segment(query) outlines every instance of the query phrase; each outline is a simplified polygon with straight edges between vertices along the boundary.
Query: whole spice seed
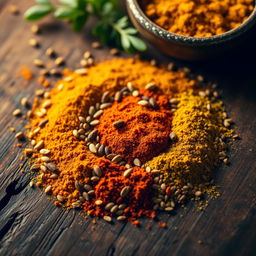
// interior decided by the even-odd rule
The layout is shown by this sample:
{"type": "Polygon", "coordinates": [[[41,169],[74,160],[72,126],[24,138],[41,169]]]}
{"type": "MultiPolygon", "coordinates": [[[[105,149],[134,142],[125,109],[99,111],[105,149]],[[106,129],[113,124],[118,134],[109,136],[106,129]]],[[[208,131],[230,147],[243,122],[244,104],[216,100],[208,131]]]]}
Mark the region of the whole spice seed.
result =
{"type": "Polygon", "coordinates": [[[20,139],[21,139],[25,138],[25,134],[22,132],[18,132],[17,134],[16,132],[15,138],[20,139]]]}
{"type": "Polygon", "coordinates": [[[63,57],[57,57],[55,60],[55,65],[60,66],[64,64],[65,62],[65,61],[63,57]]]}
{"type": "Polygon", "coordinates": [[[39,59],[34,59],[33,63],[34,63],[35,66],[40,67],[44,67],[44,65],[45,65],[43,61],[39,59]]]}
{"type": "Polygon", "coordinates": [[[29,100],[28,102],[28,98],[25,97],[21,99],[21,105],[25,107],[29,107],[30,105],[29,100]]]}
{"type": "Polygon", "coordinates": [[[38,25],[32,25],[31,29],[32,33],[37,34],[41,33],[40,32],[40,29],[38,25]]]}
{"type": "Polygon", "coordinates": [[[20,109],[16,109],[13,111],[13,115],[16,116],[20,116],[22,113],[20,109]]]}
{"type": "Polygon", "coordinates": [[[126,197],[130,190],[130,188],[131,187],[127,186],[125,187],[121,190],[120,195],[122,197],[126,197]]]}
{"type": "Polygon", "coordinates": [[[107,222],[111,222],[112,220],[113,219],[109,216],[104,216],[103,219],[107,222]]]}
{"type": "Polygon", "coordinates": [[[41,149],[39,152],[44,155],[46,155],[50,153],[50,150],[46,149],[41,149]]]}
{"type": "Polygon", "coordinates": [[[33,47],[39,47],[39,43],[37,39],[33,38],[32,37],[29,41],[29,45],[33,47]]]}
{"type": "Polygon", "coordinates": [[[125,122],[121,120],[115,122],[114,121],[113,126],[118,129],[124,127],[125,126],[125,122]]]}

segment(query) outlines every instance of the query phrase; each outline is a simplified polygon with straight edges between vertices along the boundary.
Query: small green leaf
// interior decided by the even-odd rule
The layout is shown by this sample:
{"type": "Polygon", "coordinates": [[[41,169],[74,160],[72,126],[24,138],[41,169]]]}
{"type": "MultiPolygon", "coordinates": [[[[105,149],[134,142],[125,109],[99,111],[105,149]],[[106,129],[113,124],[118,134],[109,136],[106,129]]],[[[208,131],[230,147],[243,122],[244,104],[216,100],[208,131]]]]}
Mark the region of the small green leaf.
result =
{"type": "Polygon", "coordinates": [[[128,18],[129,17],[125,16],[121,18],[115,23],[121,28],[125,28],[128,24],[128,18]]]}
{"type": "Polygon", "coordinates": [[[105,15],[109,14],[113,9],[114,6],[113,5],[111,2],[108,2],[104,4],[102,10],[102,14],[105,15]]]}
{"type": "Polygon", "coordinates": [[[36,0],[35,2],[40,5],[48,5],[52,6],[51,2],[48,0],[36,0]]]}
{"type": "Polygon", "coordinates": [[[124,30],[126,34],[137,34],[138,31],[134,28],[128,27],[130,28],[128,28],[124,30]]]}
{"type": "Polygon", "coordinates": [[[134,36],[129,36],[130,42],[135,49],[139,51],[145,51],[147,48],[146,44],[139,38],[134,36]]]}
{"type": "Polygon", "coordinates": [[[123,48],[127,51],[129,50],[130,46],[131,46],[129,38],[125,35],[123,33],[121,36],[121,43],[123,48]]]}
{"type": "Polygon", "coordinates": [[[80,31],[82,29],[86,22],[88,17],[88,14],[86,13],[84,13],[84,15],[79,16],[74,19],[73,18],[72,24],[72,28],[76,31],[80,31]]]}
{"type": "Polygon", "coordinates": [[[66,6],[73,8],[77,8],[78,7],[78,3],[77,0],[59,0],[59,2],[60,2],[66,6]]]}
{"type": "Polygon", "coordinates": [[[71,9],[67,7],[61,7],[57,8],[57,9],[54,14],[55,17],[61,19],[70,19],[74,17],[74,11],[71,9]]]}
{"type": "Polygon", "coordinates": [[[24,15],[25,19],[27,19],[29,21],[33,21],[38,20],[42,18],[47,15],[53,11],[53,7],[48,5],[35,5],[37,6],[33,6],[26,11],[24,15]]]}

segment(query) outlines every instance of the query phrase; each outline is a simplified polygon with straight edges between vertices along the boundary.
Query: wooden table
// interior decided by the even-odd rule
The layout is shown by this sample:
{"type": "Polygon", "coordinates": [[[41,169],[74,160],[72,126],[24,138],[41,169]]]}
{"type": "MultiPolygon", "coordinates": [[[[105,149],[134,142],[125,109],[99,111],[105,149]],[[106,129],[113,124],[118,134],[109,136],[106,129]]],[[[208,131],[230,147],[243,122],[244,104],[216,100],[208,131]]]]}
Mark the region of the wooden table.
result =
{"type": "MultiPolygon", "coordinates": [[[[28,40],[33,36],[30,30],[31,25],[22,20],[21,16],[14,16],[9,13],[7,7],[9,3],[17,4],[22,12],[33,2],[25,0],[13,1],[0,0],[0,137],[0,255],[122,255],[212,255],[255,255],[256,245],[255,191],[256,183],[256,154],[255,150],[256,136],[256,76],[255,65],[256,51],[254,47],[256,35],[237,51],[216,60],[203,63],[191,63],[179,62],[179,64],[188,66],[195,72],[202,74],[209,80],[217,82],[223,92],[228,111],[236,123],[235,127],[242,140],[235,142],[230,153],[231,166],[221,166],[217,173],[217,180],[222,196],[218,199],[210,201],[210,205],[205,212],[196,211],[193,204],[189,204],[186,210],[180,209],[174,217],[162,214],[161,219],[167,222],[167,228],[163,229],[156,223],[152,223],[150,231],[146,227],[150,220],[143,220],[141,228],[136,228],[129,224],[118,223],[111,225],[101,220],[94,224],[91,219],[85,219],[74,211],[67,212],[54,206],[39,189],[32,189],[28,186],[29,177],[20,170],[28,170],[28,165],[20,166],[22,150],[16,146],[16,141],[9,127],[15,127],[17,131],[24,129],[25,123],[20,123],[18,119],[12,116],[12,111],[20,106],[20,99],[25,96],[32,99],[36,88],[40,87],[34,79],[27,85],[19,76],[19,69],[22,64],[32,67],[33,58],[43,58],[46,47],[52,46],[66,56],[68,67],[76,68],[83,52],[87,49],[91,50],[90,43],[94,40],[88,32],[78,34],[71,31],[68,26],[63,23],[52,23],[51,18],[42,22],[42,35],[37,37],[42,41],[42,48],[35,50],[28,46],[28,40]]],[[[150,49],[146,55],[150,58],[155,58],[160,62],[165,63],[172,60],[150,49]]],[[[107,47],[101,50],[93,50],[97,60],[110,58],[107,47]]]]}

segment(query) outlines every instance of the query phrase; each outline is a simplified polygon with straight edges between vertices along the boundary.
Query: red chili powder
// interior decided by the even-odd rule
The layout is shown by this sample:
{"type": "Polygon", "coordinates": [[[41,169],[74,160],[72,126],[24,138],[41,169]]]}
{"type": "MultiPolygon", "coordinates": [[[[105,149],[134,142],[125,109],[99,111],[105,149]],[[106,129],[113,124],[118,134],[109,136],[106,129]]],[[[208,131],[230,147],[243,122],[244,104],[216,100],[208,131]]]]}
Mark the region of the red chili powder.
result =
{"type": "Polygon", "coordinates": [[[157,109],[150,108],[137,104],[142,98],[131,96],[127,96],[120,102],[114,102],[111,107],[105,110],[100,119],[100,123],[97,128],[100,135],[100,143],[103,144],[108,145],[112,152],[116,154],[119,154],[125,158],[128,163],[132,163],[135,158],[139,158],[142,163],[146,162],[165,150],[168,146],[169,136],[171,129],[172,113],[170,109],[168,98],[164,95],[148,91],[141,91],[140,94],[150,97],[154,97],[158,106],[157,109]],[[118,129],[113,126],[113,123],[120,120],[125,122],[124,126],[118,129]]]}
{"type": "Polygon", "coordinates": [[[149,173],[142,169],[138,167],[134,167],[132,172],[129,178],[124,177],[123,173],[126,169],[125,167],[121,166],[103,158],[98,159],[94,165],[98,165],[102,169],[103,175],[98,183],[94,188],[95,193],[95,197],[89,202],[84,202],[84,210],[88,213],[93,216],[101,216],[108,215],[112,216],[116,215],[109,212],[111,211],[106,211],[105,207],[107,203],[112,202],[116,204],[126,204],[127,206],[124,210],[123,216],[124,214],[130,220],[134,220],[139,217],[145,216],[153,218],[156,216],[156,212],[152,210],[153,202],[152,203],[153,191],[152,186],[154,177],[152,173],[149,173]],[[129,186],[130,190],[127,196],[123,198],[120,196],[120,192],[125,186],[129,186]],[[96,200],[102,200],[103,204],[98,207],[95,203],[96,200]]]}

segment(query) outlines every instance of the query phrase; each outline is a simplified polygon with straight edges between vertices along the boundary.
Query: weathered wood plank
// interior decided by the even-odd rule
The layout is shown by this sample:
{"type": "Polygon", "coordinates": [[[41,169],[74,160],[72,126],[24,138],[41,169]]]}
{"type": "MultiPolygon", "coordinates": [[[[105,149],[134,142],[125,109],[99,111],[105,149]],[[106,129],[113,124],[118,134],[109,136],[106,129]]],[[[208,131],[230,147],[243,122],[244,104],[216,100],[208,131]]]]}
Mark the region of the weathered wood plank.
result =
{"type": "MultiPolygon", "coordinates": [[[[20,107],[20,99],[25,96],[33,98],[35,88],[40,88],[35,79],[27,84],[18,76],[18,69],[23,64],[31,66],[33,58],[41,58],[46,59],[43,54],[47,47],[52,45],[68,58],[68,66],[73,68],[78,67],[78,62],[82,54],[86,49],[90,49],[90,42],[94,40],[87,31],[82,36],[73,32],[65,25],[58,23],[53,26],[50,19],[43,22],[43,35],[38,37],[43,39],[42,49],[34,50],[29,47],[27,41],[32,37],[29,24],[22,22],[20,17],[14,17],[7,12],[7,1],[0,0],[0,72],[0,229],[0,255],[253,255],[255,250],[256,225],[255,188],[256,179],[255,172],[256,167],[255,158],[256,126],[255,114],[256,108],[256,90],[255,65],[251,65],[249,59],[255,59],[256,55],[253,44],[256,38],[255,34],[245,48],[241,47],[239,51],[217,60],[196,64],[180,62],[205,75],[208,79],[218,82],[223,92],[228,111],[236,122],[236,128],[243,140],[234,143],[231,153],[231,167],[221,167],[217,172],[217,180],[223,195],[219,199],[211,200],[209,207],[203,212],[196,211],[194,206],[191,202],[185,211],[181,209],[174,215],[169,216],[164,214],[160,215],[160,219],[167,222],[167,229],[162,229],[157,223],[143,220],[141,228],[136,228],[129,224],[118,223],[112,226],[99,219],[96,224],[91,223],[91,218],[85,219],[75,211],[66,212],[65,210],[55,207],[39,189],[28,188],[29,178],[26,174],[20,174],[21,169],[27,170],[27,164],[20,168],[20,158],[22,150],[14,146],[16,142],[8,127],[12,126],[19,130],[25,126],[10,114],[15,108],[20,107]],[[146,229],[150,223],[151,229],[146,229]],[[197,242],[202,239],[202,244],[197,242]]],[[[107,47],[102,50],[94,52],[97,60],[110,58],[107,47]]],[[[23,12],[33,1],[20,0],[19,2],[13,0],[8,2],[17,4],[23,12]]],[[[171,60],[150,49],[148,58],[157,57],[159,61],[166,62],[171,60]]]]}

